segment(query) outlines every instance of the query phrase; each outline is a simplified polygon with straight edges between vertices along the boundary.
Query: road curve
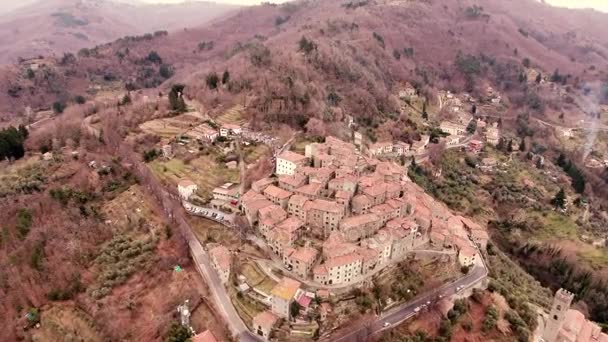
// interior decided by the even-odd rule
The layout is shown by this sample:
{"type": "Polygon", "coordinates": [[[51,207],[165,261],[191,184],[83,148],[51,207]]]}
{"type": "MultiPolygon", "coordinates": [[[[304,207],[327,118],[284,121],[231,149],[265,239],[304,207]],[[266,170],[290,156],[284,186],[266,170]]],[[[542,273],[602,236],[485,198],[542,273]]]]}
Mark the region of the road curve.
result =
{"type": "Polygon", "coordinates": [[[483,266],[479,265],[472,268],[467,275],[451,283],[446,284],[432,291],[424,293],[407,303],[403,304],[384,313],[368,324],[357,329],[348,331],[340,336],[331,336],[323,341],[342,342],[357,342],[366,341],[370,336],[391,328],[410,318],[416,314],[415,309],[421,305],[430,302],[435,302],[439,295],[448,296],[455,295],[457,287],[463,286],[463,288],[468,289],[480,281],[487,277],[487,269],[483,266]]]}

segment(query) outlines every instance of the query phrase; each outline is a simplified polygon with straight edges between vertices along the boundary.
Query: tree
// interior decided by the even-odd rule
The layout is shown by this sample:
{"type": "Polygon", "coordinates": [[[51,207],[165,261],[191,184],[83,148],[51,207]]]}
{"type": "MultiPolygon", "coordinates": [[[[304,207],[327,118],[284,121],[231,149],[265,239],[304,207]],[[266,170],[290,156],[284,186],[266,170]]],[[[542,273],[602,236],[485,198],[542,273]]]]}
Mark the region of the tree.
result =
{"type": "Polygon", "coordinates": [[[132,100],[129,94],[125,94],[119,103],[119,105],[128,105],[132,103],[132,100]]]}
{"type": "Polygon", "coordinates": [[[523,58],[522,63],[524,67],[529,68],[530,66],[530,59],[526,57],[527,58],[523,58]]]}
{"type": "Polygon", "coordinates": [[[295,301],[293,301],[290,305],[290,317],[291,317],[295,319],[299,313],[301,308],[299,303],[295,301]]]}
{"type": "Polygon", "coordinates": [[[81,95],[76,95],[74,99],[77,104],[82,104],[86,103],[86,99],[85,97],[81,95]]]}
{"type": "Polygon", "coordinates": [[[7,159],[18,159],[23,157],[25,153],[24,144],[25,139],[28,137],[29,133],[26,128],[22,124],[17,128],[11,126],[11,127],[0,130],[0,160],[7,159]]]}
{"type": "Polygon", "coordinates": [[[536,76],[535,82],[538,84],[540,84],[540,83],[542,79],[542,77],[540,73],[536,76]]]}
{"type": "Polygon", "coordinates": [[[159,74],[162,78],[167,79],[173,76],[174,72],[172,67],[171,66],[166,64],[162,64],[159,69],[159,74]]]}
{"type": "Polygon", "coordinates": [[[219,82],[219,77],[216,72],[212,72],[208,74],[206,78],[206,83],[209,89],[213,90],[218,88],[217,87],[219,82]]]}
{"type": "Polygon", "coordinates": [[[476,105],[472,105],[471,112],[472,114],[476,114],[477,110],[477,106],[476,105]]]}
{"type": "Polygon", "coordinates": [[[146,59],[148,61],[155,64],[162,64],[162,59],[159,54],[155,51],[150,51],[146,59]]]}
{"type": "Polygon", "coordinates": [[[551,201],[551,205],[552,204],[557,208],[563,208],[565,207],[565,203],[566,197],[565,192],[563,188],[560,188],[560,190],[558,192],[551,201]]]}
{"type": "Polygon", "coordinates": [[[306,56],[317,49],[317,46],[315,42],[306,38],[307,37],[302,36],[299,42],[299,51],[303,52],[306,56]]]}
{"type": "Polygon", "coordinates": [[[422,113],[422,117],[424,120],[428,120],[429,117],[427,111],[427,105],[426,100],[423,104],[422,113]]]}
{"type": "Polygon", "coordinates": [[[475,120],[471,120],[466,129],[469,134],[474,134],[477,128],[477,121],[475,120]]]}
{"type": "Polygon", "coordinates": [[[184,342],[188,341],[191,336],[190,330],[183,326],[177,322],[172,322],[172,323],[165,337],[165,342],[184,342]]]}
{"type": "Polygon", "coordinates": [[[230,74],[228,70],[225,70],[222,76],[222,84],[228,84],[228,83],[230,79],[230,74]]]}
{"type": "Polygon", "coordinates": [[[170,109],[177,112],[186,112],[186,106],[185,102],[183,98],[183,93],[185,86],[182,84],[174,84],[169,94],[170,109]]]}
{"type": "Polygon", "coordinates": [[[522,139],[519,146],[519,151],[521,152],[525,152],[526,150],[526,146],[525,139],[522,138],[522,139]]]}
{"type": "Polygon", "coordinates": [[[510,139],[507,144],[506,148],[507,152],[511,153],[512,151],[513,153],[513,141],[514,140],[510,139]]]}
{"type": "Polygon", "coordinates": [[[396,60],[400,60],[401,56],[401,54],[399,50],[395,49],[394,48],[393,55],[396,60]]]}
{"type": "Polygon", "coordinates": [[[58,114],[63,113],[66,107],[65,103],[61,101],[55,101],[52,106],[54,113],[58,114]]]}

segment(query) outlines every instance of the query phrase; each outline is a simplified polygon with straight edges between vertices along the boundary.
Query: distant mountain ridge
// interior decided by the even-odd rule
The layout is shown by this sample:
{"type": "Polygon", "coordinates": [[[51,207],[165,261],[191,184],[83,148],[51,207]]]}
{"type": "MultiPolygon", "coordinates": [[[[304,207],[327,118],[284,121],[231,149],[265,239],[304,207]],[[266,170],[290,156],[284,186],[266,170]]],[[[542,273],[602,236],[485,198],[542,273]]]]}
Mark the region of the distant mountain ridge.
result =
{"type": "Polygon", "coordinates": [[[41,55],[60,55],[64,52],[70,51],[74,52],[84,47],[92,47],[99,44],[109,42],[127,35],[138,35],[159,30],[171,31],[205,24],[209,21],[222,16],[240,7],[235,5],[220,4],[212,2],[193,1],[176,4],[154,4],[136,3],[130,4],[105,0],[41,0],[28,3],[17,8],[3,7],[9,11],[0,12],[0,63],[14,63],[20,58],[29,58],[41,55]]]}

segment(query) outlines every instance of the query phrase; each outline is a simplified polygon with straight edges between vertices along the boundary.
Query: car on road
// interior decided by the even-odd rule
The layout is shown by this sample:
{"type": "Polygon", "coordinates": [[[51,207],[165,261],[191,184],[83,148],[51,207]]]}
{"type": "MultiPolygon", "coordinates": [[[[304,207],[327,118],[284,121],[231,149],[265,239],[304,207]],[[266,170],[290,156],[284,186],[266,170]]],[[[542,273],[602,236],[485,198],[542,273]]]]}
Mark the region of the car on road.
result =
{"type": "Polygon", "coordinates": [[[416,313],[420,312],[421,308],[422,307],[416,307],[414,310],[415,314],[416,313]]]}
{"type": "Polygon", "coordinates": [[[390,322],[386,322],[382,325],[385,327],[387,327],[391,325],[391,323],[390,322]]]}

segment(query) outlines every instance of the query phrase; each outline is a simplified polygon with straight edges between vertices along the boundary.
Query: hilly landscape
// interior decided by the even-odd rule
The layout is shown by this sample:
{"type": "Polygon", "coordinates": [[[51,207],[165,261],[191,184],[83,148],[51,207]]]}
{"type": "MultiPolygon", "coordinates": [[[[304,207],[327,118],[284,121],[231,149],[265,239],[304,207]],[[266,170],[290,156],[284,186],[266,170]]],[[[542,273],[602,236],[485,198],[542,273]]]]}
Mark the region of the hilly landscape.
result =
{"type": "MultiPolygon", "coordinates": [[[[608,330],[608,167],[608,41],[606,12],[558,8],[534,0],[306,0],[241,8],[196,1],[177,5],[131,5],[100,0],[50,0],[22,7],[0,16],[0,101],[0,128],[5,128],[0,169],[0,315],[6,318],[0,340],[85,340],[168,341],[176,321],[175,307],[189,299],[196,330],[211,329],[223,341],[232,339],[207,286],[197,272],[174,217],[166,216],[159,193],[150,184],[166,186],[162,194],[175,195],[176,182],[189,175],[209,191],[215,187],[239,179],[248,184],[272,172],[277,147],[253,143],[239,160],[229,140],[194,146],[181,134],[202,123],[217,128],[218,124],[235,123],[302,152],[305,144],[335,136],[348,142],[359,132],[366,145],[398,141],[414,146],[426,135],[431,141],[421,156],[396,158],[411,180],[455,212],[487,225],[492,239],[483,253],[490,267],[490,289],[469,302],[470,326],[453,319],[455,341],[530,341],[537,324],[537,313],[548,307],[552,292],[563,286],[576,294],[579,309],[608,330]],[[461,106],[474,123],[500,128],[500,143],[484,146],[479,155],[464,149],[470,139],[485,139],[482,126],[467,126],[468,139],[449,149],[439,123],[459,118],[441,105],[448,93],[481,99],[461,106]],[[490,326],[487,317],[492,306],[500,306],[502,318],[490,326]],[[172,144],[177,158],[165,160],[160,149],[172,144]],[[480,165],[488,159],[496,160],[494,173],[485,173],[480,165]],[[419,101],[405,100],[400,93],[410,85],[419,101]],[[493,105],[488,94],[500,93],[499,105],[493,105]],[[243,169],[228,169],[228,163],[239,162],[243,169]]],[[[234,244],[247,260],[260,258],[260,248],[241,243],[242,236],[206,219],[194,218],[190,222],[201,242],[234,244]]],[[[429,315],[378,338],[383,341],[409,341],[419,328],[441,341],[447,320],[429,315]]],[[[374,315],[373,307],[387,301],[375,285],[348,298],[360,310],[345,310],[349,322],[374,315]],[[353,298],[375,299],[373,304],[353,298]]],[[[407,265],[398,270],[411,278],[407,265]]]]}
{"type": "MultiPolygon", "coordinates": [[[[230,69],[233,80],[247,86],[246,93],[256,95],[257,108],[281,116],[275,109],[294,110],[306,116],[323,112],[325,99],[331,87],[343,99],[342,108],[362,119],[391,109],[390,89],[401,79],[408,78],[417,83],[425,82],[426,89],[465,88],[466,82],[456,63],[458,54],[485,60],[476,77],[498,84],[524,97],[514,84],[522,71],[521,62],[526,57],[532,65],[550,74],[557,70],[570,77],[570,83],[580,88],[586,80],[605,77],[607,41],[600,27],[606,15],[598,12],[572,11],[525,0],[518,0],[518,5],[506,6],[500,1],[486,1],[477,9],[475,2],[405,1],[317,2],[309,1],[249,8],[211,26],[174,32],[167,36],[124,39],[73,54],[76,58],[51,57],[44,61],[45,67],[37,74],[28,72],[28,64],[4,66],[0,78],[0,110],[4,117],[14,116],[26,106],[36,109],[48,108],[57,100],[68,101],[77,94],[84,95],[92,81],[119,80],[136,88],[159,85],[158,73],[161,63],[172,67],[176,73],[167,84],[179,82],[191,83],[187,90],[191,97],[213,96],[218,93],[205,90],[204,81],[209,72],[230,69]],[[290,103],[270,108],[268,101],[289,99],[290,103]],[[287,88],[281,78],[291,73],[294,87],[287,88]],[[298,44],[303,37],[311,41],[309,47],[302,51],[298,44]],[[146,62],[146,58],[154,50],[162,59],[146,62]],[[297,101],[297,97],[307,98],[305,105],[297,101]],[[260,61],[251,54],[262,54],[260,61]],[[571,21],[571,25],[562,25],[565,20],[571,21]]],[[[234,98],[233,92],[222,92],[222,96],[234,98]]]]}
{"type": "Polygon", "coordinates": [[[65,52],[75,52],[84,47],[92,47],[101,43],[106,43],[128,35],[139,35],[156,31],[173,31],[201,25],[235,10],[239,6],[195,1],[178,4],[165,4],[121,3],[108,0],[53,0],[25,2],[18,7],[7,9],[0,13],[0,63],[15,63],[20,59],[27,59],[42,56],[61,55],[65,52]]]}

